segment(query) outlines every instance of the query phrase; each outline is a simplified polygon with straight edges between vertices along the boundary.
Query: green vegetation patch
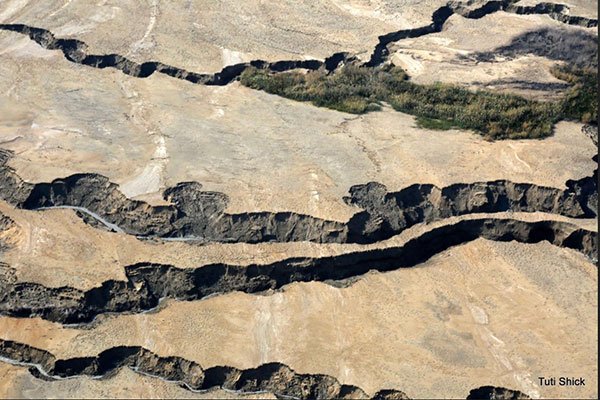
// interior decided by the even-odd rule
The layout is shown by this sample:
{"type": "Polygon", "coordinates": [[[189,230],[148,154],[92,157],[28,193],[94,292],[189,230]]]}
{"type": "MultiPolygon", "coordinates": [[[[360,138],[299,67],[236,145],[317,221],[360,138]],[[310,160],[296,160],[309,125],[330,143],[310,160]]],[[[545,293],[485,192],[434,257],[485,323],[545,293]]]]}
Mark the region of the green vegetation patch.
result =
{"type": "Polygon", "coordinates": [[[241,83],[246,86],[299,101],[311,101],[315,106],[331,108],[340,111],[358,114],[380,109],[380,102],[388,97],[390,90],[401,90],[397,85],[405,84],[408,77],[401,68],[393,67],[374,69],[348,65],[331,74],[321,70],[305,73],[296,71],[272,74],[267,71],[254,68],[246,69],[241,76],[241,83]]]}
{"type": "Polygon", "coordinates": [[[597,109],[598,111],[598,74],[596,68],[579,68],[568,66],[558,66],[551,69],[551,73],[556,77],[573,85],[567,93],[562,105],[562,114],[564,118],[583,122],[584,123],[593,123],[597,124],[598,118],[597,109]]]}
{"type": "MultiPolygon", "coordinates": [[[[591,112],[591,97],[595,98],[595,88],[587,90],[589,82],[581,83],[579,92],[572,94],[566,104],[534,101],[515,95],[483,91],[471,91],[454,85],[444,84],[421,85],[410,82],[404,70],[392,65],[374,68],[347,65],[330,74],[323,71],[272,73],[262,69],[248,68],[241,76],[241,83],[245,86],[299,101],[307,101],[317,106],[357,114],[379,110],[382,102],[390,104],[395,110],[417,116],[417,123],[423,127],[433,129],[445,129],[458,128],[474,130],[492,139],[540,138],[551,135],[553,124],[564,117],[580,120],[584,117],[593,121],[593,115],[587,116],[586,112],[591,112]]],[[[581,79],[581,75],[574,75],[574,80],[581,79]]]]}
{"type": "Polygon", "coordinates": [[[442,120],[424,117],[417,117],[416,122],[418,127],[421,128],[433,130],[447,130],[457,128],[453,121],[449,120],[442,120]]]}

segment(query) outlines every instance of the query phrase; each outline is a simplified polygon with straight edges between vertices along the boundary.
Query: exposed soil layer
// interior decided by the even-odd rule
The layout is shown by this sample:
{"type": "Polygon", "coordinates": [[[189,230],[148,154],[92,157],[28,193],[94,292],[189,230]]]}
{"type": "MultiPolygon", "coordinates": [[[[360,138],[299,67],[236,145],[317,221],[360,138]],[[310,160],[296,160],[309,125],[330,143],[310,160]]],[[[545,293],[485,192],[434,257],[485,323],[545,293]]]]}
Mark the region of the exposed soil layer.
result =
{"type": "MultiPolygon", "coordinates": [[[[50,352],[12,341],[0,340],[0,356],[12,362],[30,367],[30,372],[41,379],[52,380],[79,376],[108,377],[120,368],[128,367],[137,372],[175,382],[190,390],[202,391],[217,388],[221,388],[243,393],[268,392],[282,398],[316,399],[337,398],[367,398],[366,393],[356,386],[340,384],[335,378],[325,375],[298,374],[287,366],[279,363],[267,363],[252,369],[242,370],[232,367],[220,366],[204,369],[197,363],[178,357],[161,357],[142,347],[113,347],[102,352],[96,356],[67,359],[56,359],[50,352]]],[[[374,398],[389,399],[398,399],[407,398],[403,392],[392,390],[387,394],[374,398]]]]}
{"type": "Polygon", "coordinates": [[[591,218],[597,216],[597,169],[591,177],[567,181],[565,190],[524,183],[515,183],[504,180],[456,184],[441,188],[428,184],[416,184],[395,192],[388,193],[384,185],[374,182],[350,187],[350,196],[343,198],[347,204],[360,207],[363,211],[356,214],[346,223],[321,219],[307,215],[290,212],[255,212],[231,214],[225,212],[229,199],[224,193],[201,191],[202,185],[196,182],[183,182],[164,191],[164,198],[173,204],[166,206],[152,206],[144,202],[129,199],[118,190],[118,186],[100,174],[77,174],[48,183],[31,184],[24,181],[6,164],[12,153],[0,149],[0,198],[19,208],[33,210],[56,207],[68,207],[86,211],[78,214],[87,222],[141,237],[178,238],[201,241],[258,243],[308,241],[320,243],[372,243],[389,238],[416,224],[471,213],[489,213],[511,211],[553,213],[575,218],[591,218]]]}
{"type": "Polygon", "coordinates": [[[49,288],[33,282],[16,282],[13,269],[7,266],[0,268],[0,314],[16,317],[39,317],[61,323],[84,323],[92,321],[99,313],[134,313],[152,309],[164,298],[192,301],[201,299],[208,296],[236,291],[255,293],[278,289],[293,282],[305,282],[318,281],[338,286],[351,284],[353,279],[373,270],[383,272],[412,267],[451,247],[481,238],[498,241],[517,241],[523,243],[537,243],[545,240],[557,246],[577,250],[593,260],[597,255],[598,245],[598,234],[565,222],[552,221],[528,222],[510,219],[481,218],[465,220],[435,228],[399,246],[317,258],[291,258],[269,264],[244,266],[223,264],[211,264],[195,268],[182,269],[171,265],[140,263],[124,267],[127,281],[111,280],[105,281],[101,286],[85,291],[69,287],[49,288]]]}
{"type": "MultiPolygon", "coordinates": [[[[138,373],[152,376],[176,383],[189,390],[202,391],[218,388],[235,391],[241,394],[262,392],[275,394],[279,398],[308,399],[365,399],[370,397],[360,388],[352,385],[341,384],[336,378],[321,374],[299,374],[286,365],[279,363],[267,363],[254,368],[242,370],[227,366],[217,366],[205,369],[195,362],[176,356],[162,357],[142,347],[134,346],[121,346],[108,349],[95,356],[66,359],[58,359],[50,352],[14,341],[0,339],[0,358],[7,362],[28,367],[32,375],[44,380],[53,380],[85,376],[97,378],[108,378],[121,368],[127,367],[138,373]]],[[[530,398],[520,392],[508,389],[485,386],[471,391],[468,399],[525,399],[530,398]]],[[[383,389],[374,394],[371,398],[377,400],[393,400],[410,399],[404,392],[392,389],[383,389]]]]}

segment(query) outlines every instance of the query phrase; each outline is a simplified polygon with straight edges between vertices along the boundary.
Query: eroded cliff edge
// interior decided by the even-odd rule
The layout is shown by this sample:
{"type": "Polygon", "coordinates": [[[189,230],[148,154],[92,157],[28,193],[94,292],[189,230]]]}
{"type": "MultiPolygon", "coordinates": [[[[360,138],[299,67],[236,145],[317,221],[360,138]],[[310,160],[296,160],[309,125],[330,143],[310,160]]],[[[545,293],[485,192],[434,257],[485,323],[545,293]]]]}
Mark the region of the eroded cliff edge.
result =
{"type": "Polygon", "coordinates": [[[390,194],[384,185],[375,182],[353,186],[344,201],[363,210],[344,223],[291,212],[255,212],[231,214],[225,212],[229,198],[223,193],[202,191],[202,185],[196,182],[183,182],[164,191],[164,198],[173,204],[166,206],[152,206],[144,202],[129,199],[119,191],[118,186],[102,175],[94,174],[77,174],[50,182],[33,184],[23,181],[7,163],[12,153],[0,149],[0,198],[19,208],[30,210],[58,207],[71,207],[87,213],[81,215],[87,221],[140,237],[179,238],[202,241],[254,243],[308,241],[320,243],[372,243],[389,238],[416,224],[472,213],[490,213],[510,211],[551,213],[576,218],[594,218],[597,214],[597,168],[592,176],[566,182],[566,189],[551,188],[528,183],[516,183],[505,180],[456,184],[441,188],[428,184],[416,184],[390,194]]]}
{"type": "Polygon", "coordinates": [[[452,247],[481,238],[498,241],[515,241],[523,243],[536,243],[545,240],[554,245],[579,251],[591,259],[596,259],[598,248],[598,234],[565,222],[553,221],[528,222],[510,219],[481,218],[464,220],[432,229],[400,246],[315,258],[291,258],[269,264],[254,264],[246,266],[223,264],[211,264],[193,268],[179,268],[172,265],[140,263],[124,267],[127,281],[111,280],[103,282],[101,286],[85,291],[69,287],[50,288],[33,282],[17,282],[13,269],[7,265],[0,267],[0,314],[21,318],[39,317],[52,321],[69,324],[91,322],[98,314],[111,313],[138,313],[154,308],[165,298],[187,301],[199,300],[215,294],[222,294],[234,291],[257,293],[278,289],[293,282],[305,282],[318,281],[338,286],[351,284],[351,280],[373,270],[382,272],[412,267],[426,261],[433,256],[452,247]]]}
{"type": "MultiPolygon", "coordinates": [[[[115,68],[130,76],[145,78],[155,73],[161,73],[196,84],[213,85],[226,85],[239,78],[246,69],[252,67],[277,72],[282,72],[300,68],[310,70],[325,69],[331,72],[345,63],[358,61],[354,55],[346,52],[337,52],[322,60],[283,60],[272,62],[258,60],[230,65],[215,73],[200,73],[189,71],[157,61],[135,62],[120,54],[87,54],[87,43],[76,39],[58,38],[47,29],[20,24],[0,24],[0,30],[12,31],[26,35],[45,49],[61,51],[68,61],[96,68],[115,68]]],[[[392,32],[379,36],[378,41],[369,60],[363,65],[372,67],[379,65],[386,61],[389,54],[387,46],[402,39],[413,38],[440,32],[449,18],[455,14],[471,19],[479,19],[496,12],[501,11],[518,14],[530,14],[546,15],[565,24],[586,27],[597,27],[598,20],[571,15],[569,7],[564,4],[543,2],[533,6],[519,6],[515,0],[492,0],[483,3],[450,1],[432,13],[432,21],[429,25],[392,32]]]]}
{"type": "MultiPolygon", "coordinates": [[[[230,390],[241,394],[250,393],[273,393],[277,398],[288,399],[354,399],[393,400],[410,399],[403,391],[391,389],[382,389],[371,397],[360,388],[354,385],[342,384],[334,377],[322,374],[299,374],[286,365],[279,363],[270,363],[244,370],[228,366],[217,366],[204,369],[200,364],[177,356],[162,357],[145,348],[137,346],[126,346],[112,347],[94,356],[64,359],[59,359],[49,352],[23,343],[0,339],[0,358],[10,363],[27,367],[34,376],[44,380],[53,380],[84,376],[99,378],[108,378],[122,368],[129,368],[136,372],[176,383],[190,391],[206,391],[216,388],[230,390]]],[[[471,390],[468,399],[525,399],[530,398],[520,392],[507,389],[488,386],[471,390]],[[508,393],[513,397],[505,397],[508,393]]]]}

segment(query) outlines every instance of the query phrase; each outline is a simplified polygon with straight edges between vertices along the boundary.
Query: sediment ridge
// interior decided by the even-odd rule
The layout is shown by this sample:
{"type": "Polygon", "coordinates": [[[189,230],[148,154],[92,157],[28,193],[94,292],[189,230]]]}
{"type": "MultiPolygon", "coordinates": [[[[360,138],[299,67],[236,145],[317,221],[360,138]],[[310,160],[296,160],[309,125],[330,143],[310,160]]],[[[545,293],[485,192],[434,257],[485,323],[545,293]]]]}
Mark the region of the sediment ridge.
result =
{"type": "MultiPolygon", "coordinates": [[[[44,48],[50,50],[60,50],[68,61],[96,68],[115,68],[130,76],[145,78],[157,73],[161,73],[196,84],[211,85],[226,85],[239,78],[246,69],[251,67],[268,70],[272,72],[282,72],[297,69],[317,70],[322,68],[330,72],[344,64],[358,62],[356,56],[346,52],[337,52],[322,60],[313,59],[307,60],[283,60],[272,62],[257,60],[225,66],[221,71],[214,73],[197,73],[156,61],[138,63],[118,54],[109,54],[99,55],[87,53],[88,46],[85,42],[75,39],[58,38],[49,30],[22,24],[0,24],[0,30],[13,31],[27,36],[44,48]]],[[[378,42],[369,60],[362,65],[373,67],[385,62],[389,54],[387,46],[402,39],[418,37],[439,32],[443,29],[445,23],[454,13],[470,19],[478,19],[495,12],[502,11],[519,14],[543,14],[566,24],[587,27],[596,27],[599,22],[595,19],[571,15],[568,5],[544,2],[533,6],[517,6],[515,0],[492,0],[484,3],[476,9],[471,7],[475,2],[458,2],[452,1],[434,11],[431,24],[425,26],[391,32],[378,37],[378,42]]]]}
{"type": "Polygon", "coordinates": [[[291,258],[268,264],[254,264],[243,266],[218,263],[192,268],[180,268],[170,265],[147,263],[140,263],[124,267],[127,281],[111,280],[103,282],[101,286],[85,291],[69,287],[49,288],[36,283],[16,281],[13,269],[6,265],[0,268],[0,315],[25,318],[37,317],[56,322],[72,324],[91,322],[97,315],[107,313],[138,313],[155,308],[161,300],[167,298],[188,301],[200,300],[208,296],[236,291],[256,293],[279,289],[293,282],[323,282],[336,286],[348,286],[353,279],[372,271],[386,272],[415,266],[452,247],[481,238],[496,241],[515,241],[523,243],[537,243],[545,240],[553,245],[578,251],[592,259],[597,258],[598,244],[598,234],[569,223],[556,221],[527,222],[513,219],[480,218],[463,220],[432,229],[400,246],[348,253],[340,255],[315,258],[291,258]]]}

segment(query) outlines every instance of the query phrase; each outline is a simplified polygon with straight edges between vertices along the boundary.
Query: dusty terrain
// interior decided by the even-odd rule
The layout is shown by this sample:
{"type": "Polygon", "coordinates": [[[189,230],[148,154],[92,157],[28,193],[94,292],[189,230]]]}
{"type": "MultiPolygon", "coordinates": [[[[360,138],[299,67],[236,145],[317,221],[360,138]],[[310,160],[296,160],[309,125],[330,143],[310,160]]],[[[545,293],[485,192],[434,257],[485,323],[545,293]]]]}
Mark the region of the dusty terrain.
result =
{"type": "Polygon", "coordinates": [[[492,382],[500,386],[514,387],[532,395],[555,397],[563,395],[561,388],[541,388],[536,384],[538,375],[570,373],[588,377],[590,385],[577,392],[576,397],[594,397],[596,374],[595,337],[597,333],[597,322],[595,317],[597,281],[595,267],[580,255],[544,244],[531,245],[501,244],[480,240],[442,254],[415,269],[370,275],[347,288],[339,289],[321,283],[293,284],[281,292],[262,296],[235,293],[198,302],[167,302],[158,312],[139,315],[100,318],[91,329],[69,328],[36,319],[1,319],[3,337],[46,349],[62,358],[91,355],[116,345],[141,345],[161,355],[175,355],[199,362],[204,367],[224,365],[246,368],[273,361],[283,362],[299,372],[334,375],[343,382],[358,385],[371,394],[383,387],[401,387],[407,394],[417,397],[433,397],[442,392],[450,398],[465,396],[470,388],[492,382]]]}
{"type": "Polygon", "coordinates": [[[392,61],[405,69],[416,82],[425,83],[441,82],[450,83],[460,83],[473,89],[486,89],[516,93],[532,98],[551,100],[560,97],[568,86],[552,75],[548,69],[558,61],[564,61],[578,55],[572,54],[565,48],[561,56],[545,57],[549,51],[542,46],[553,47],[547,42],[539,47],[526,48],[515,53],[507,51],[524,35],[538,34],[542,35],[548,31],[553,32],[580,52],[584,52],[586,47],[593,48],[592,42],[587,42],[578,38],[596,34],[591,28],[565,29],[562,23],[542,15],[515,15],[501,12],[492,14],[480,19],[468,19],[455,15],[450,18],[442,32],[424,36],[419,38],[403,40],[393,46],[392,61]],[[481,40],[481,32],[485,32],[485,40],[481,40]],[[489,54],[483,60],[481,54],[489,54]]]}
{"type": "MultiPolygon", "coordinates": [[[[88,372],[61,377],[23,351],[15,356],[3,347],[9,340],[51,353],[55,358],[92,357],[120,346],[139,346],[161,357],[180,357],[205,369],[219,366],[250,370],[271,362],[284,364],[299,374],[324,374],[344,385],[355,385],[371,397],[384,388],[401,391],[411,398],[465,398],[473,388],[488,385],[513,389],[533,398],[597,398],[597,208],[567,213],[509,211],[500,200],[490,212],[476,211],[483,192],[469,195],[465,213],[420,223],[368,245],[299,241],[218,243],[140,238],[122,231],[114,232],[71,209],[31,209],[10,199],[4,186],[0,203],[0,272],[11,270],[12,287],[89,290],[113,280],[128,285],[126,267],[141,263],[162,264],[190,270],[218,262],[243,267],[303,258],[349,257],[368,249],[375,255],[419,239],[440,228],[478,219],[562,223],[570,232],[533,231],[521,241],[475,238],[428,255],[432,257],[410,268],[373,271],[335,282],[320,277],[255,294],[232,290],[190,302],[167,297],[153,310],[102,313],[89,323],[70,325],[35,316],[6,315],[8,293],[0,293],[0,398],[273,398],[293,385],[280,376],[262,393],[217,388],[196,393],[181,383],[161,378],[163,371],[147,375],[128,364],[98,379],[88,372]],[[580,376],[586,379],[585,387],[540,386],[538,376],[580,376]],[[561,235],[571,234],[563,247],[550,244],[561,235]]],[[[70,62],[60,50],[45,49],[23,34],[1,29],[0,42],[0,149],[12,152],[6,163],[12,173],[29,183],[49,182],[75,174],[102,174],[127,197],[158,205],[169,204],[162,191],[181,182],[200,182],[203,190],[227,195],[226,213],[290,212],[348,224],[363,210],[344,201],[352,186],[378,181],[392,193],[416,184],[452,185],[501,180],[562,190],[570,196],[537,199],[541,203],[577,201],[583,195],[597,202],[596,145],[578,122],[561,120],[547,139],[489,141],[469,130],[436,131],[418,127],[415,118],[384,106],[382,111],[356,115],[320,108],[247,88],[235,81],[223,86],[206,86],[156,73],[144,78],[70,62]],[[588,185],[572,189],[572,181],[586,181],[588,185]]],[[[308,2],[112,1],[47,1],[8,0],[0,3],[0,24],[24,24],[49,30],[57,37],[85,41],[89,54],[119,54],[139,63],[154,60],[198,73],[213,73],[234,64],[256,60],[322,60],[337,52],[348,52],[367,62],[382,34],[429,25],[444,1],[341,0],[308,2]]],[[[549,73],[552,66],[594,56],[588,40],[597,36],[597,28],[565,23],[544,14],[520,15],[498,10],[478,19],[452,14],[439,32],[400,40],[389,45],[389,61],[404,68],[415,83],[447,82],[478,89],[515,93],[543,101],[559,100],[569,86],[549,73]],[[580,46],[560,57],[542,48],[553,37],[580,46]],[[521,44],[527,35],[535,35],[537,48],[521,44]]],[[[597,1],[569,1],[566,15],[597,19],[597,1]]],[[[416,214],[428,211],[397,204],[416,214]]],[[[44,304],[48,292],[39,292],[38,302],[44,304]]],[[[108,289],[97,301],[111,301],[108,289]]],[[[198,199],[198,214],[207,205],[198,199]]],[[[517,5],[538,4],[528,0],[517,5]]]]}
{"type": "Polygon", "coordinates": [[[86,42],[96,51],[131,55],[134,59],[143,60],[155,59],[198,72],[209,72],[234,63],[256,59],[294,59],[300,57],[325,57],[337,51],[348,51],[367,54],[377,42],[377,36],[385,32],[429,23],[433,11],[446,2],[438,0],[393,2],[389,1],[318,1],[309,3],[289,1],[275,2],[198,1],[168,4],[156,0],[140,1],[103,1],[93,7],[83,1],[54,1],[41,4],[34,1],[10,0],[3,7],[0,17],[4,22],[19,22],[49,29],[61,36],[77,38],[86,42]],[[172,43],[175,36],[177,44],[172,43]]]}
{"type": "MultiPolygon", "coordinates": [[[[592,1],[580,0],[568,0],[570,1],[563,3],[569,6],[573,13],[574,14],[585,16],[593,18],[597,18],[598,12],[597,3],[592,1]]],[[[534,5],[538,3],[533,0],[521,0],[517,3],[520,5],[534,5]]]]}

